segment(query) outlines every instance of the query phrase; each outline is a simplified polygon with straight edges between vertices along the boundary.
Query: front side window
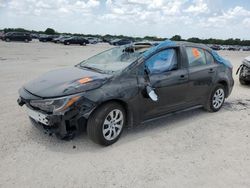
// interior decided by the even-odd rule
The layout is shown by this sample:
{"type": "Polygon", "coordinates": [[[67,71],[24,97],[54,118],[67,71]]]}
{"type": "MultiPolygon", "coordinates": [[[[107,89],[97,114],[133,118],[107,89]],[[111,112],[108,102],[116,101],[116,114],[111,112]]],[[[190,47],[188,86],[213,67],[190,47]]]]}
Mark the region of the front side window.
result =
{"type": "Polygon", "coordinates": [[[156,54],[149,58],[146,62],[146,66],[147,68],[151,74],[157,74],[173,70],[177,69],[177,54],[175,49],[166,49],[168,50],[164,50],[156,54]]]}
{"type": "Polygon", "coordinates": [[[205,51],[203,49],[192,47],[187,47],[186,49],[189,63],[189,67],[193,67],[197,66],[206,65],[206,60],[205,51]]]}

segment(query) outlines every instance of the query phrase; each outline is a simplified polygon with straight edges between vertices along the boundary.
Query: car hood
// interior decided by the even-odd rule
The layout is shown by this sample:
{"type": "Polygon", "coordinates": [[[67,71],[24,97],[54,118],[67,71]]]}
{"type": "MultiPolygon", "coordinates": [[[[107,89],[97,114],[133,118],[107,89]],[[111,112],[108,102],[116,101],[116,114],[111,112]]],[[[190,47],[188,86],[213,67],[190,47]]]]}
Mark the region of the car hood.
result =
{"type": "Polygon", "coordinates": [[[31,81],[24,85],[24,89],[33,94],[40,97],[44,98],[59,97],[78,93],[90,90],[95,89],[102,86],[112,75],[104,74],[85,69],[81,69],[77,67],[73,67],[71,68],[65,68],[48,72],[39,77],[35,80],[31,81]]]}

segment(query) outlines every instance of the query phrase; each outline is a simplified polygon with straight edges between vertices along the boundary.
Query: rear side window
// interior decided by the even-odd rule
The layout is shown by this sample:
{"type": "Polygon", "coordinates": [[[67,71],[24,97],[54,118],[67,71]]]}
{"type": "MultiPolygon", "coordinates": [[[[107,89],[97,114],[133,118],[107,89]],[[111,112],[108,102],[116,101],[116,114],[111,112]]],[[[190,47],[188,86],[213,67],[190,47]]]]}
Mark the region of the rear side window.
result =
{"type": "Polygon", "coordinates": [[[192,47],[187,47],[186,49],[189,63],[189,67],[193,67],[197,66],[206,65],[206,58],[205,51],[203,49],[192,47]]]}
{"type": "Polygon", "coordinates": [[[156,54],[151,57],[146,61],[146,65],[151,74],[157,74],[173,70],[177,69],[177,54],[175,49],[166,49],[168,50],[164,50],[156,54]]]}
{"type": "Polygon", "coordinates": [[[207,64],[214,64],[215,62],[214,58],[209,52],[205,51],[207,64]]]}
{"type": "Polygon", "coordinates": [[[21,33],[15,33],[15,36],[23,36],[25,34],[21,33]]]}

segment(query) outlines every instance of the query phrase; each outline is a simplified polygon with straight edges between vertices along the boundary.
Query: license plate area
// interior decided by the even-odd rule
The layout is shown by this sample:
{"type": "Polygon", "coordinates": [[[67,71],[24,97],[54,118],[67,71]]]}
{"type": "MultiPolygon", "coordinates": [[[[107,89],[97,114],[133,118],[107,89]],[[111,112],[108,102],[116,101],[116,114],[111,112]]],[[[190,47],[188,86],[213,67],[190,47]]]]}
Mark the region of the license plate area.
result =
{"type": "Polygon", "coordinates": [[[47,115],[41,113],[28,108],[27,107],[27,112],[28,116],[35,120],[36,121],[37,121],[45,125],[49,125],[49,121],[48,120],[47,115]]]}

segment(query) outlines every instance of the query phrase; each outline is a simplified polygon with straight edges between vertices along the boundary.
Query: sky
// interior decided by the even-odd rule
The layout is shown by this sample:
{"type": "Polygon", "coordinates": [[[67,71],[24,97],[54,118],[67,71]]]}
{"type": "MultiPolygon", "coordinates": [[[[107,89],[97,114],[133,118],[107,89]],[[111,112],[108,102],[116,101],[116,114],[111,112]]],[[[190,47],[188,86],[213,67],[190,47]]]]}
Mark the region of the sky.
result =
{"type": "Polygon", "coordinates": [[[180,35],[184,38],[196,37],[203,38],[223,38],[221,39],[231,38],[250,39],[250,0],[157,0],[0,0],[0,29],[8,27],[20,27],[28,29],[40,30],[44,31],[48,27],[54,28],[57,32],[67,32],[89,34],[109,34],[133,36],[155,36],[169,38],[175,35],[180,35]]]}

